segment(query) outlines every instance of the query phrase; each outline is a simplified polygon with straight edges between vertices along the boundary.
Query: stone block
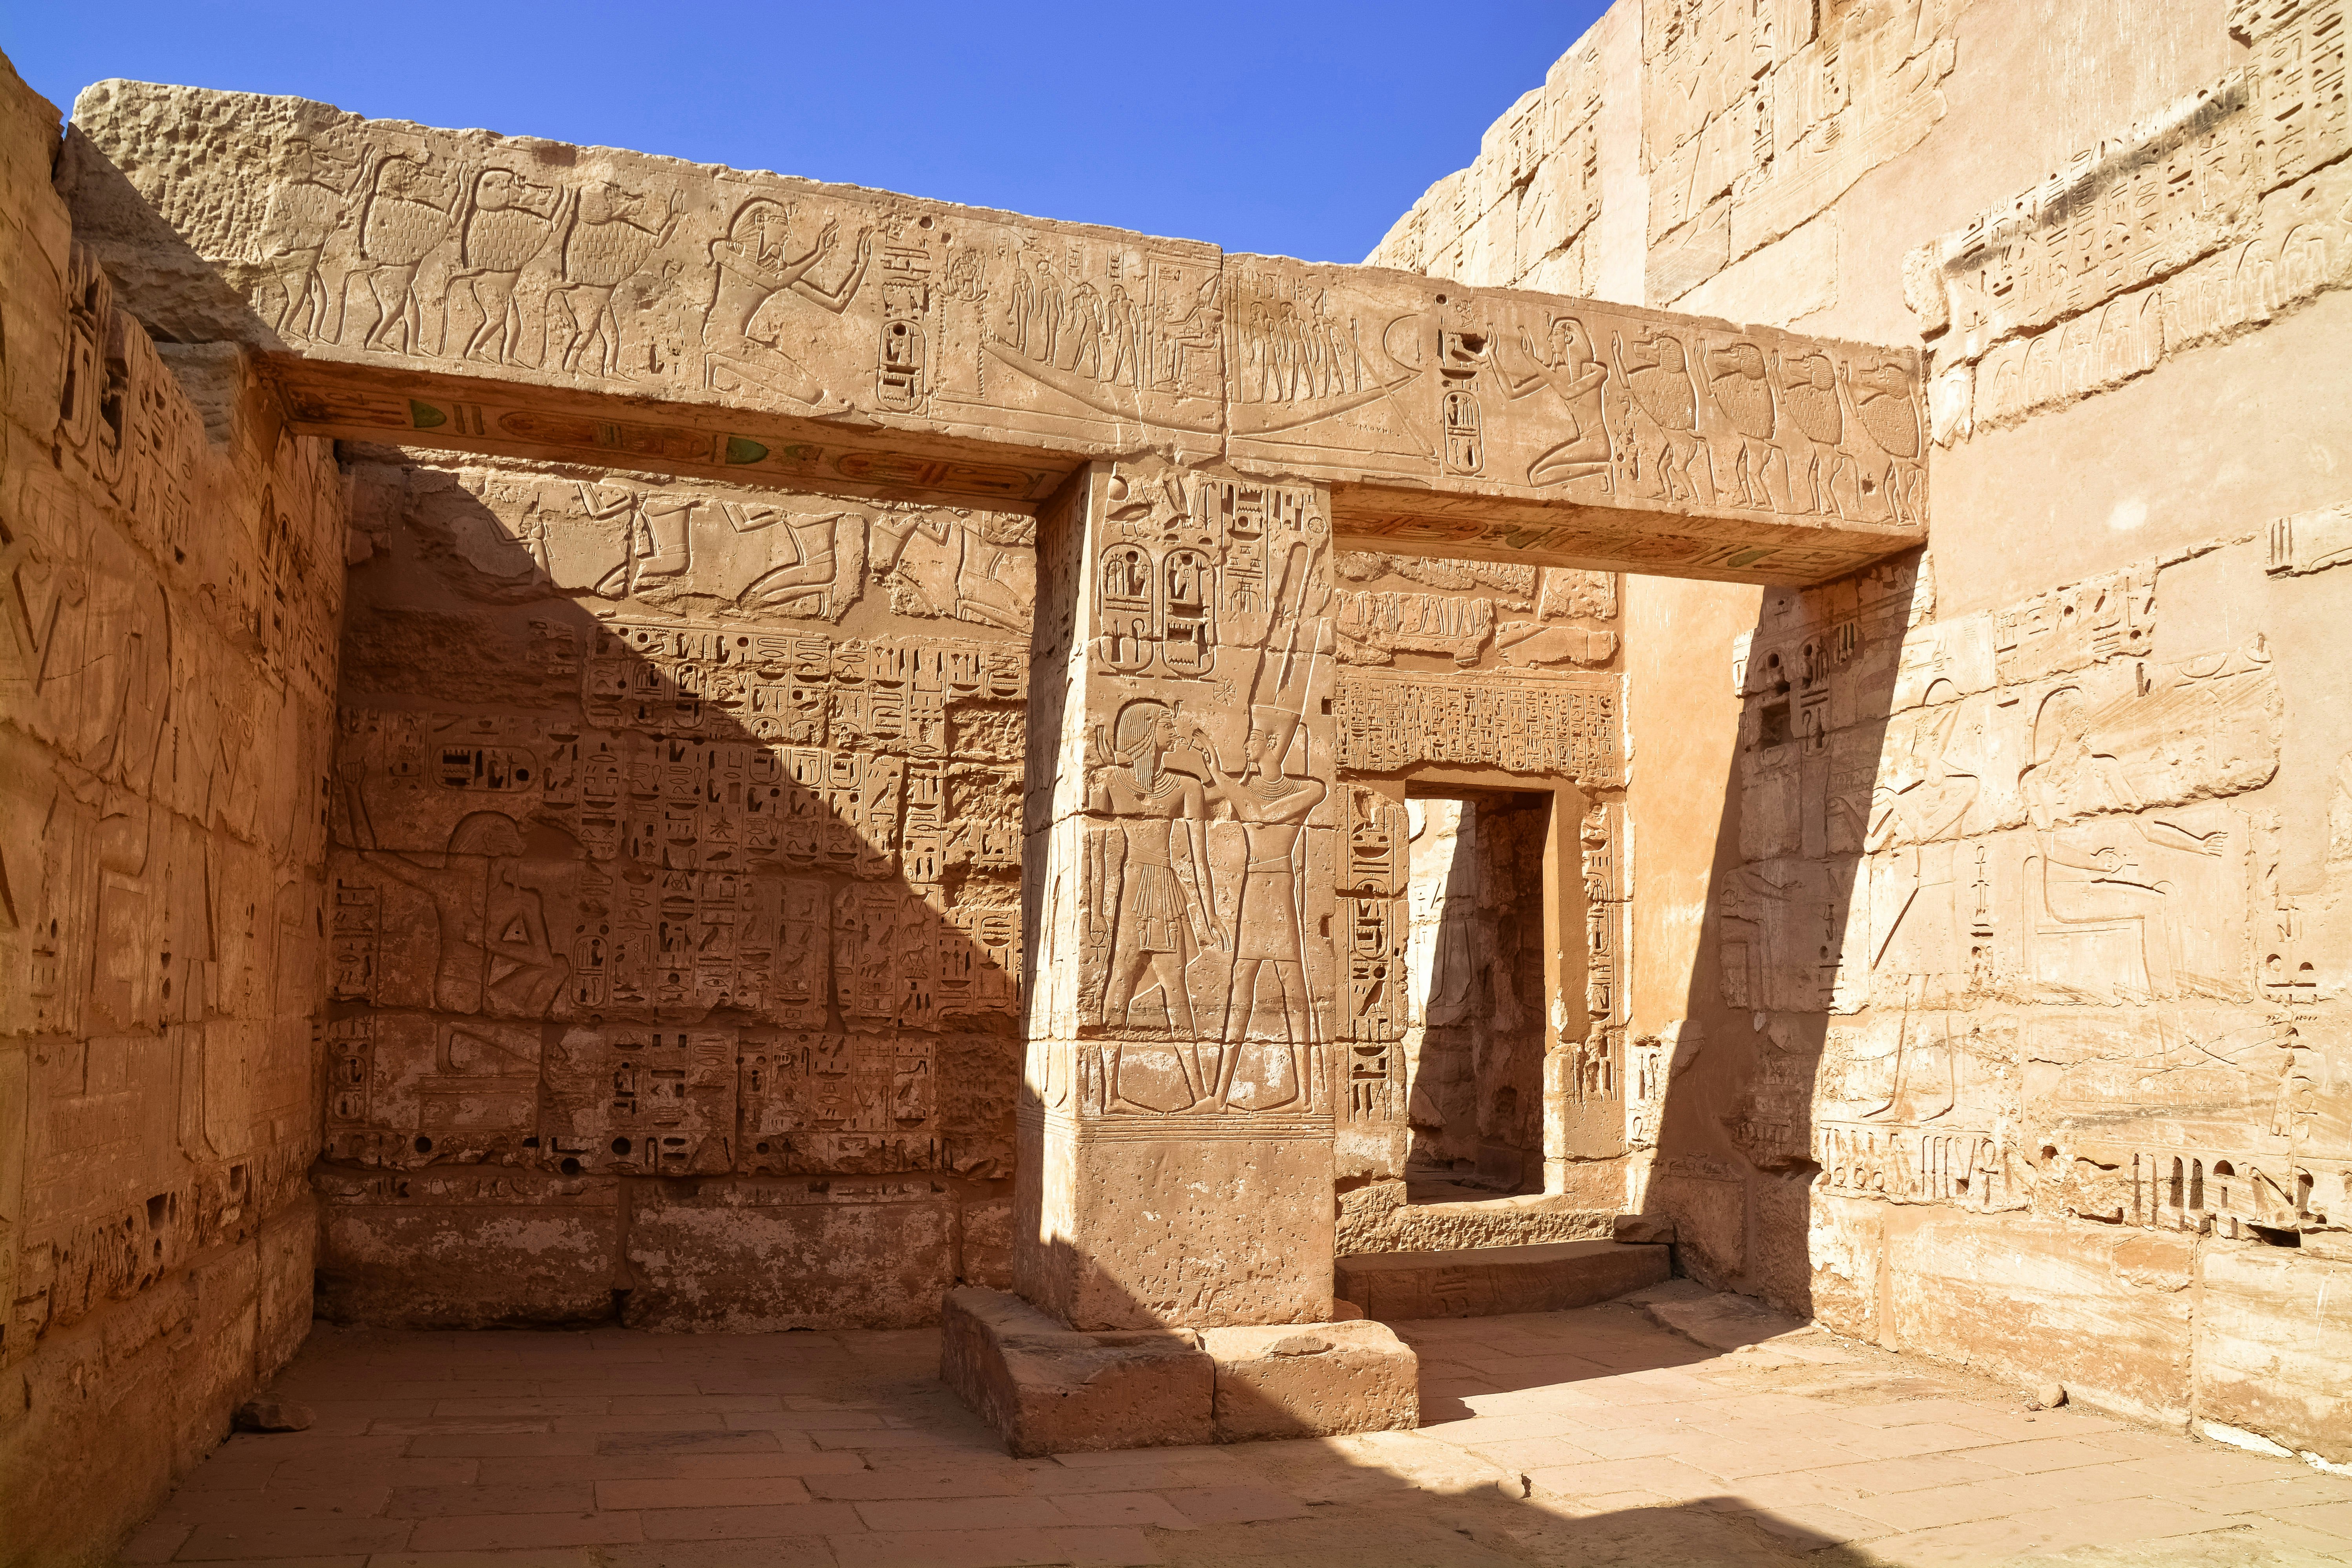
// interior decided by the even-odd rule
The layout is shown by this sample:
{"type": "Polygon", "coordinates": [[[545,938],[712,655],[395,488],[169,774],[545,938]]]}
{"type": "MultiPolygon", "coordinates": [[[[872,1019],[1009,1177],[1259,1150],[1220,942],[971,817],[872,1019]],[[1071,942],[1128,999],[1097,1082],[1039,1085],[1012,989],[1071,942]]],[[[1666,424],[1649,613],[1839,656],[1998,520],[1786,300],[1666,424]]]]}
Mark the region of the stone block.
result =
{"type": "Polygon", "coordinates": [[[1669,1248],[1661,1245],[1631,1245],[1605,1240],[1583,1240],[1543,1245],[1349,1256],[1337,1260],[1337,1294],[1361,1306],[1369,1318],[1383,1321],[1437,1317],[1469,1317],[1588,1306],[1668,1279],[1670,1272],[1669,1248]]]}
{"type": "Polygon", "coordinates": [[[2291,1448],[2338,1464],[2352,1463],[2352,1264],[2305,1257],[2298,1249],[2207,1245],[2200,1259],[2201,1287],[2195,1327],[2195,1392],[2197,1415],[2258,1434],[2291,1448]]]}
{"type": "Polygon", "coordinates": [[[1884,1263],[1883,1204],[1816,1193],[1811,1195],[1806,1243],[1810,1274],[1809,1299],[1811,1316],[1825,1328],[1862,1340],[1875,1340],[1879,1331],[1879,1283],[1884,1263]]]}
{"type": "Polygon", "coordinates": [[[1000,1433],[1015,1457],[1212,1442],[1216,1365],[1191,1330],[1075,1331],[1013,1294],[964,1287],[949,1293],[941,1310],[941,1376],[971,1407],[1000,1433]]]}
{"type": "Polygon", "coordinates": [[[291,1360],[308,1334],[313,1316],[312,1295],[317,1267],[320,1218],[318,1204],[308,1192],[262,1223],[257,1239],[260,1272],[256,1370],[265,1378],[291,1360]]]}
{"type": "Polygon", "coordinates": [[[1365,1320],[1317,1324],[1212,1329],[1201,1333],[1204,1348],[1214,1363],[1214,1435],[1221,1443],[1383,1430],[1412,1430],[1418,1424],[1417,1355],[1384,1324],[1365,1320]]]}
{"type": "Polygon", "coordinates": [[[1718,1289],[1737,1281],[1747,1268],[1746,1187],[1740,1180],[1662,1169],[1653,1177],[1646,1189],[1645,1209],[1672,1216],[1676,1227],[1675,1260],[1680,1271],[1718,1289]]]}
{"type": "Polygon", "coordinates": [[[2060,1381],[2076,1401],[2149,1420],[2179,1422],[2189,1411],[2193,1240],[2189,1237],[2032,1218],[1944,1213],[1928,1217],[1915,1209],[1890,1213],[1885,1220],[1888,1290],[1881,1342],[1955,1361],[2026,1386],[2060,1381]]]}
{"type": "Polygon", "coordinates": [[[1342,1255],[1399,1251],[1436,1251],[1529,1245],[1609,1237],[1613,1215],[1568,1194],[1533,1194],[1445,1202],[1408,1201],[1406,1183],[1388,1180],[1341,1194],[1338,1251],[1342,1255]]]}
{"type": "Polygon", "coordinates": [[[629,1327],[680,1331],[771,1332],[797,1328],[908,1328],[936,1321],[942,1294],[955,1284],[954,1201],[925,1179],[852,1181],[836,1178],[827,1182],[742,1180],[652,1185],[633,1195],[625,1248],[634,1284],[622,1315],[629,1327]]]}
{"type": "Polygon", "coordinates": [[[622,1225],[617,1182],[601,1178],[558,1178],[511,1170],[479,1175],[457,1171],[419,1173],[399,1180],[321,1173],[318,1180],[324,1213],[319,1259],[318,1314],[332,1321],[416,1329],[547,1325],[609,1319],[620,1267],[622,1225]]]}

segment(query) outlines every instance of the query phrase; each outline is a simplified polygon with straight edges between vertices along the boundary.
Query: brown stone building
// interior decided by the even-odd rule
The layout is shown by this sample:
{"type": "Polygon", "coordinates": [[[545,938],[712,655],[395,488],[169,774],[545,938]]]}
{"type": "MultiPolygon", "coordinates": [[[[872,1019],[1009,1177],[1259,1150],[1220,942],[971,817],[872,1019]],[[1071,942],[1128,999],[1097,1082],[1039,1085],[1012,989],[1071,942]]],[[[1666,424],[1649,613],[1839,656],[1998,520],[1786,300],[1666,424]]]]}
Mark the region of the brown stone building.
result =
{"type": "Polygon", "coordinates": [[[1412,1426],[1412,1353],[1382,1322],[1596,1300],[1675,1270],[1888,1349],[2068,1388],[2075,1403],[2337,1466],[2352,1464],[2352,146],[2343,0],[1621,0],[1358,267],[1332,267],[607,149],[362,119],[318,103],[110,80],[60,115],[7,75],[0,120],[0,1562],[100,1561],[322,1320],[418,1329],[618,1324],[661,1332],[944,1326],[948,1380],[1024,1453],[1412,1426]]]}

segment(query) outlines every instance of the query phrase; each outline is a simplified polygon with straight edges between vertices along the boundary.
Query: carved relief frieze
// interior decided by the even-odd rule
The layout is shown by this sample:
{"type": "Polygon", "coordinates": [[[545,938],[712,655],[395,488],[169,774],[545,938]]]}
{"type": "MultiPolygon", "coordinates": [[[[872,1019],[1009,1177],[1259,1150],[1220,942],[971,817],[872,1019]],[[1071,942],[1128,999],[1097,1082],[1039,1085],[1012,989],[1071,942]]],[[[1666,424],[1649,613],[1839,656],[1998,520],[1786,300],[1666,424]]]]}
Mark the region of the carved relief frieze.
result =
{"type": "Polygon", "coordinates": [[[2168,355],[2263,322],[2352,279],[2352,174],[2342,163],[2352,143],[2343,87],[2345,11],[2340,3],[2242,7],[2230,29],[2252,53],[2238,69],[2081,153],[2041,184],[1908,258],[1905,292],[1934,349],[1935,438],[1948,443],[2146,374],[2168,355]]]}
{"type": "Polygon", "coordinates": [[[421,464],[369,479],[371,563],[352,637],[352,700],[343,710],[331,811],[337,1066],[328,1120],[331,1160],[411,1168],[466,1161],[637,1176],[1003,1169],[1009,1130],[973,1109],[1010,1099],[960,1066],[935,1092],[944,1041],[1008,1032],[1020,998],[1019,831],[1035,521],[1024,516],[649,481],[604,470],[421,464]],[[446,699],[467,689],[461,638],[513,661],[505,701],[460,708],[446,699]]]}
{"type": "Polygon", "coordinates": [[[2294,519],[2262,542],[2137,563],[1990,611],[1937,622],[1928,582],[1895,570],[1843,589],[1769,596],[1760,626],[1736,651],[1733,679],[1743,699],[1739,868],[1716,888],[1713,921],[1723,1004],[1756,1018],[1758,1067],[1726,1123],[1745,1154],[1765,1169],[1811,1163],[1825,1190],[1889,1201],[2064,1215],[2237,1237],[2341,1226],[2346,1143],[2334,1111],[2346,1082],[2335,1052],[2344,968],[2320,956],[2352,907],[2352,848],[2299,845],[2267,798],[2298,752],[2291,675],[2262,627],[2191,603],[2164,611],[2168,574],[2193,561],[2209,595],[2225,559],[2256,584],[2294,591],[2294,519]]]}
{"type": "Polygon", "coordinates": [[[1835,201],[1864,174],[1920,143],[1945,111],[1941,86],[1957,66],[1958,0],[1915,0],[1889,6],[1841,6],[1722,0],[1648,0],[1643,10],[1643,165],[1650,179],[1650,293],[1669,302],[1738,258],[1787,234],[1835,201]]]}
{"type": "Polygon", "coordinates": [[[1329,730],[1322,698],[1333,659],[1328,520],[1320,492],[1125,467],[1101,482],[1099,526],[1089,539],[1086,795],[1073,891],[1079,910],[1073,1111],[1113,1134],[1176,1115],[1192,1121],[1266,1117],[1328,1128],[1337,994],[1329,730]]]}

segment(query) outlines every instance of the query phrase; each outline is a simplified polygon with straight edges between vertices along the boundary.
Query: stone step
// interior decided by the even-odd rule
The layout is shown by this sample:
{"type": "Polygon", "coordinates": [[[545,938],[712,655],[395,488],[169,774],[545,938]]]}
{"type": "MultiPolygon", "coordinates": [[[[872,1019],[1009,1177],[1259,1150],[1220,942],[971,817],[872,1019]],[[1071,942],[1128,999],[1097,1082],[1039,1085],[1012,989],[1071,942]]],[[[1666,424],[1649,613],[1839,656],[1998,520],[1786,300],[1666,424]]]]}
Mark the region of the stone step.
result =
{"type": "Polygon", "coordinates": [[[1425,1318],[1472,1317],[1587,1306],[1666,1280],[1671,1272],[1669,1246],[1587,1239],[1546,1244],[1429,1251],[1383,1252],[1340,1257],[1336,1263],[1335,1294],[1360,1307],[1369,1319],[1384,1321],[1425,1318]]]}

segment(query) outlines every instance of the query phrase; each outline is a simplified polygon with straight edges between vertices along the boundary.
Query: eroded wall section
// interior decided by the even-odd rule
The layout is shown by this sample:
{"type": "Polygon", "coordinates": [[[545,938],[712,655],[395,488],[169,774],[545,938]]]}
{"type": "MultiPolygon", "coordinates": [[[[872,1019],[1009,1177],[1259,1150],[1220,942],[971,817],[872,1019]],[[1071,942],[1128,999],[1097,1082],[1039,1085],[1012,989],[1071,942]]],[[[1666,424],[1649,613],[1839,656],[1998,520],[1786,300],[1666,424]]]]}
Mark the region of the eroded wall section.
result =
{"type": "Polygon", "coordinates": [[[0,1561],[61,1564],[128,1529],[227,1427],[230,1410],[291,1354],[308,1331],[316,1223],[304,1176],[318,1147],[316,1042],[326,948],[324,805],[342,571],[343,487],[329,442],[288,436],[237,353],[156,344],[114,301],[110,279],[77,244],[49,183],[58,113],[0,68],[0,1561]]]}
{"type": "Polygon", "coordinates": [[[560,466],[495,463],[372,447],[353,464],[356,542],[331,804],[334,962],[325,1134],[322,1312],[377,1323],[624,1322],[669,1330],[907,1325],[929,1321],[954,1283],[1003,1283],[1017,1048],[1012,1025],[1020,971],[1019,819],[1034,519],[959,508],[910,508],[560,466]]]}

